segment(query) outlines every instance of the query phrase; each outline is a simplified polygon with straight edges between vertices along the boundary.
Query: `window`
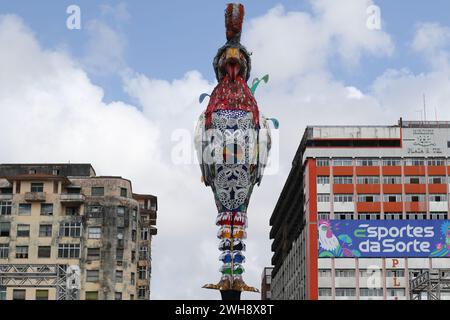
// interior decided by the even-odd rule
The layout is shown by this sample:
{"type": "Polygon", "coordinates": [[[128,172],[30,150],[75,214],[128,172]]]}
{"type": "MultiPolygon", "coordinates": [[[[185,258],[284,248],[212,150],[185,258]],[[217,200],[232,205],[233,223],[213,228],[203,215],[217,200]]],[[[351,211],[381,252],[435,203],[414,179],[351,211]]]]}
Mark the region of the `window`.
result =
{"type": "Polygon", "coordinates": [[[99,260],[100,258],[100,248],[87,248],[87,259],[90,260],[99,260]]]}
{"type": "Polygon", "coordinates": [[[117,249],[116,252],[116,260],[121,261],[123,260],[123,256],[124,250],[122,249],[117,249]]]}
{"type": "Polygon", "coordinates": [[[10,223],[8,222],[0,222],[0,237],[9,237],[10,235],[10,223]]]}
{"type": "Polygon", "coordinates": [[[407,213],[407,219],[412,220],[424,220],[426,218],[426,214],[424,213],[407,213]]]}
{"type": "Polygon", "coordinates": [[[50,258],[51,256],[51,247],[49,246],[39,246],[38,249],[38,258],[50,258]]]}
{"type": "Polygon", "coordinates": [[[60,226],[59,234],[60,236],[69,237],[80,237],[81,235],[82,224],[78,222],[72,222],[68,223],[61,223],[60,226]]]}
{"type": "Polygon", "coordinates": [[[121,206],[118,206],[116,210],[117,216],[123,217],[125,213],[125,207],[121,206]]]}
{"type": "Polygon", "coordinates": [[[356,161],[356,165],[359,166],[378,166],[379,164],[379,160],[377,159],[357,159],[356,161]]]}
{"type": "Polygon", "coordinates": [[[102,216],[103,211],[103,207],[101,206],[89,206],[88,209],[88,217],[91,218],[101,218],[102,216]]]}
{"type": "Polygon", "coordinates": [[[385,220],[402,220],[403,218],[403,214],[401,213],[385,213],[385,220]]]}
{"type": "Polygon", "coordinates": [[[136,241],[137,233],[137,231],[133,229],[131,233],[131,239],[134,243],[136,241]]]}
{"type": "Polygon", "coordinates": [[[425,164],[425,160],[420,158],[412,158],[408,159],[405,159],[405,165],[408,166],[423,166],[425,164]]]}
{"type": "Polygon", "coordinates": [[[66,207],[65,210],[65,214],[68,216],[77,216],[79,215],[79,211],[78,207],[66,207]]]}
{"type": "Polygon", "coordinates": [[[409,176],[405,177],[405,183],[410,184],[421,184],[425,183],[425,177],[423,176],[409,176]]]}
{"type": "Polygon", "coordinates": [[[39,237],[51,237],[52,235],[52,225],[50,224],[43,224],[39,226],[39,237]]]}
{"type": "Polygon", "coordinates": [[[428,166],[445,166],[445,159],[428,159],[427,162],[428,166]]]}
{"type": "Polygon", "coordinates": [[[12,202],[10,201],[0,201],[0,215],[11,215],[12,207],[12,202]]]}
{"type": "Polygon", "coordinates": [[[363,220],[380,220],[381,216],[379,213],[358,213],[358,219],[363,220]]]}
{"type": "Polygon", "coordinates": [[[146,246],[140,246],[139,251],[139,260],[147,260],[148,256],[148,247],[146,246]]]}
{"type": "Polygon", "coordinates": [[[16,258],[19,259],[28,259],[28,246],[16,246],[16,258]]]}
{"type": "Polygon", "coordinates": [[[384,176],[383,179],[383,184],[401,184],[402,182],[402,180],[400,176],[384,176]]]}
{"type": "Polygon", "coordinates": [[[330,202],[330,195],[328,194],[318,194],[317,197],[317,201],[320,202],[330,202]]]}
{"type": "Polygon", "coordinates": [[[56,194],[58,193],[59,184],[58,181],[54,181],[53,186],[53,193],[56,194]]]}
{"type": "Polygon", "coordinates": [[[130,300],[134,300],[134,294],[130,294],[130,300]]]}
{"type": "Polygon", "coordinates": [[[38,300],[48,300],[49,292],[48,290],[36,290],[36,292],[35,299],[38,300]]]}
{"type": "Polygon", "coordinates": [[[94,283],[99,281],[99,270],[87,270],[86,273],[86,282],[94,282],[94,283]]]}
{"type": "Polygon", "coordinates": [[[30,233],[30,225],[26,224],[18,224],[17,227],[17,237],[29,237],[30,233]]]}
{"type": "Polygon", "coordinates": [[[334,197],[334,202],[353,202],[353,195],[349,194],[335,194],[334,197]]]}
{"type": "Polygon", "coordinates": [[[317,179],[317,184],[329,184],[330,182],[329,176],[318,176],[317,179]]]}
{"type": "Polygon", "coordinates": [[[393,297],[398,296],[405,296],[405,289],[403,288],[387,288],[386,290],[387,296],[393,297]]]}
{"type": "Polygon", "coordinates": [[[329,220],[330,218],[330,213],[328,212],[318,212],[318,219],[321,220],[329,220]]]}
{"type": "Polygon", "coordinates": [[[13,300],[25,300],[26,298],[26,290],[22,289],[13,289],[13,300]]]}
{"type": "Polygon", "coordinates": [[[122,283],[123,281],[123,271],[119,270],[116,270],[115,273],[115,282],[118,283],[122,283]]]}
{"type": "Polygon", "coordinates": [[[146,295],[146,286],[139,286],[138,289],[138,298],[140,299],[144,299],[146,295]]]}
{"type": "Polygon", "coordinates": [[[401,159],[383,159],[382,161],[382,165],[385,166],[401,166],[401,159]]]}
{"type": "Polygon", "coordinates": [[[352,159],[334,159],[333,162],[333,166],[352,166],[353,164],[352,159]]]}
{"type": "Polygon", "coordinates": [[[404,277],[405,275],[405,274],[404,270],[400,269],[387,269],[386,272],[386,277],[404,277]]]}
{"type": "Polygon", "coordinates": [[[380,200],[380,196],[378,195],[358,195],[358,202],[379,202],[380,200]]]}
{"type": "Polygon", "coordinates": [[[383,296],[383,288],[361,288],[360,291],[360,295],[363,296],[367,297],[374,296],[383,296]]]}
{"type": "Polygon", "coordinates": [[[8,259],[9,257],[9,244],[0,244],[0,259],[8,259]]]}
{"type": "Polygon", "coordinates": [[[148,238],[149,234],[149,229],[147,228],[142,228],[141,231],[141,240],[148,240],[149,236],[148,238]]]}
{"type": "Polygon", "coordinates": [[[6,194],[11,195],[13,192],[13,188],[11,187],[0,187],[0,194],[6,194]]]}
{"type": "Polygon", "coordinates": [[[331,269],[319,269],[318,274],[319,272],[319,277],[331,278],[331,269]]]}
{"type": "Polygon", "coordinates": [[[352,220],[353,218],[353,213],[335,213],[334,217],[336,221],[337,220],[352,220]]]}
{"type": "Polygon", "coordinates": [[[91,239],[101,239],[101,227],[89,227],[88,230],[88,238],[91,239]]]}
{"type": "Polygon", "coordinates": [[[431,211],[430,216],[430,218],[433,220],[443,220],[447,219],[447,214],[445,213],[432,213],[431,211]]]}
{"type": "Polygon", "coordinates": [[[424,202],[425,200],[425,195],[422,194],[418,195],[410,194],[406,194],[405,197],[407,202],[424,202]]]}
{"type": "Polygon", "coordinates": [[[6,287],[4,286],[0,286],[0,301],[6,300],[6,287]]]}
{"type": "Polygon", "coordinates": [[[319,288],[318,291],[319,296],[328,296],[328,297],[332,295],[332,292],[331,288],[319,288]]]}
{"type": "Polygon", "coordinates": [[[133,272],[131,272],[130,277],[130,283],[131,285],[135,285],[135,273],[133,272]]]}
{"type": "Polygon", "coordinates": [[[104,196],[104,187],[92,187],[91,190],[91,195],[94,196],[104,196]]]}
{"type": "Polygon", "coordinates": [[[122,293],[120,292],[115,292],[115,300],[122,300],[122,293]]]}
{"type": "Polygon", "coordinates": [[[120,188],[120,196],[123,197],[127,197],[128,195],[127,189],[125,188],[120,188]]]}
{"type": "Polygon", "coordinates": [[[147,277],[147,270],[146,266],[139,266],[138,269],[138,278],[142,280],[142,279],[146,279],[147,277]]]}
{"type": "Polygon", "coordinates": [[[430,194],[429,197],[429,201],[434,202],[443,202],[447,201],[447,196],[444,194],[430,194]]]}
{"type": "Polygon", "coordinates": [[[53,215],[53,204],[42,203],[41,206],[41,210],[40,214],[42,215],[49,216],[53,215]]]}
{"type": "Polygon", "coordinates": [[[353,269],[336,269],[335,272],[335,276],[338,277],[355,277],[355,270],[353,269]]]}
{"type": "Polygon", "coordinates": [[[44,187],[43,183],[31,183],[31,190],[29,191],[34,192],[43,192],[43,187],[44,187]]]}
{"type": "Polygon", "coordinates": [[[319,167],[329,166],[330,164],[330,163],[329,159],[318,158],[317,160],[316,158],[316,166],[319,167]]]}
{"type": "Polygon", "coordinates": [[[52,172],[52,174],[57,176],[58,175],[60,174],[60,170],[58,169],[53,169],[52,172]]]}
{"type": "Polygon", "coordinates": [[[98,300],[98,291],[86,291],[85,298],[87,300],[98,300]]]}
{"type": "Polygon", "coordinates": [[[447,183],[445,181],[445,179],[446,181],[445,176],[429,176],[428,183],[431,184],[443,184],[447,183]]]}
{"type": "Polygon", "coordinates": [[[337,176],[333,178],[334,180],[334,184],[353,184],[353,177],[351,176],[337,176]]]}
{"type": "Polygon", "coordinates": [[[340,297],[345,296],[355,296],[356,292],[356,289],[354,288],[336,288],[336,296],[340,297]]]}
{"type": "Polygon", "coordinates": [[[380,182],[380,180],[378,176],[358,176],[357,179],[357,184],[379,184],[380,182]]]}
{"type": "Polygon", "coordinates": [[[21,185],[20,181],[17,181],[16,184],[16,193],[19,194],[20,194],[21,190],[21,185]]]}
{"type": "Polygon", "coordinates": [[[77,259],[80,258],[80,244],[59,244],[58,247],[58,258],[73,258],[77,259]]]}
{"type": "Polygon", "coordinates": [[[31,215],[31,204],[19,204],[19,209],[18,214],[21,215],[31,215]]]}
{"type": "Polygon", "coordinates": [[[400,194],[386,194],[382,196],[384,197],[383,198],[384,202],[402,202],[402,195],[400,194]]]}

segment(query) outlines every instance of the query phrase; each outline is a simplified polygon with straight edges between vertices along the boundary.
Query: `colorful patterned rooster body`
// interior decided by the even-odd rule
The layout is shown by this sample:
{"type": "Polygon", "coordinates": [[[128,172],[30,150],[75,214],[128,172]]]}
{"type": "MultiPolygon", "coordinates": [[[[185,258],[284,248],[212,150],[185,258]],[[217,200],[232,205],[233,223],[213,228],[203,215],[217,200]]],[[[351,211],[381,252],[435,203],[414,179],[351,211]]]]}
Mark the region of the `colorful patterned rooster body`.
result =
{"type": "MultiPolygon", "coordinates": [[[[251,64],[250,55],[240,43],[240,37],[245,7],[239,4],[228,4],[225,14],[227,42],[218,52],[214,60],[213,65],[218,83],[211,95],[207,109],[200,117],[196,131],[196,146],[204,184],[212,188],[218,212],[216,223],[219,227],[218,237],[221,241],[219,247],[222,252],[219,259],[224,263],[220,269],[222,276],[219,284],[208,284],[203,287],[225,291],[250,291],[257,292],[258,290],[245,284],[242,278],[245,245],[242,241],[246,238],[247,216],[247,209],[254,185],[260,184],[271,143],[268,121],[260,113],[253,93],[260,80],[250,88],[247,84],[250,74],[251,64]]],[[[207,94],[203,94],[200,98],[201,102],[207,94]]],[[[267,76],[263,79],[267,83],[267,76]]]]}

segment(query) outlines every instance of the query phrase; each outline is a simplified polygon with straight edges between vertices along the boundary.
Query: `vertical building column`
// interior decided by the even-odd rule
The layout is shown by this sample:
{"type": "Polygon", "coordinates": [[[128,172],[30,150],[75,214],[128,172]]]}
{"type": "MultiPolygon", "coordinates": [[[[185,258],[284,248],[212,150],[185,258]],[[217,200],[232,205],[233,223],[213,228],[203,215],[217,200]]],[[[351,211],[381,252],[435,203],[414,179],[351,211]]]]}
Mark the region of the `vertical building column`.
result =
{"type": "Polygon", "coordinates": [[[309,195],[309,211],[307,219],[309,246],[308,244],[309,257],[307,265],[310,273],[306,276],[309,278],[309,287],[307,299],[312,300],[318,300],[318,248],[317,203],[317,180],[316,159],[308,159],[308,173],[309,195]]]}
{"type": "Polygon", "coordinates": [[[429,192],[428,167],[428,158],[425,158],[424,162],[425,172],[425,178],[426,192],[425,197],[426,197],[425,201],[426,205],[426,219],[430,219],[430,215],[429,192]]]}

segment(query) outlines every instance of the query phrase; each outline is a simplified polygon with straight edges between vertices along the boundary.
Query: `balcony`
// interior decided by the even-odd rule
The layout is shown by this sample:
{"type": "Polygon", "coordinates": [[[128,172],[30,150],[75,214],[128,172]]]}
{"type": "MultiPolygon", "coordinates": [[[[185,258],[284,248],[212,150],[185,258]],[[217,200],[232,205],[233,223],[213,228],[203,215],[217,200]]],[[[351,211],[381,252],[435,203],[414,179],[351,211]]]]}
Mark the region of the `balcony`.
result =
{"type": "Polygon", "coordinates": [[[429,204],[429,210],[432,212],[447,212],[448,210],[448,202],[446,201],[430,201],[429,204]]]}
{"type": "Polygon", "coordinates": [[[157,228],[155,227],[151,227],[150,229],[150,233],[152,236],[157,235],[157,228]]]}
{"type": "Polygon", "coordinates": [[[13,196],[12,194],[0,194],[0,201],[11,200],[12,200],[13,196]]]}
{"type": "Polygon", "coordinates": [[[78,204],[84,203],[85,199],[85,196],[82,194],[72,194],[68,193],[70,194],[62,194],[60,195],[60,199],[61,203],[78,204]]]}
{"type": "Polygon", "coordinates": [[[334,202],[334,212],[354,212],[355,208],[355,204],[352,202],[334,202]]]}
{"type": "Polygon", "coordinates": [[[30,202],[45,202],[46,198],[46,196],[45,192],[26,192],[25,195],[25,201],[30,202]]]}
{"type": "Polygon", "coordinates": [[[381,203],[379,202],[357,202],[357,211],[360,212],[380,212],[381,210],[381,203]]]}

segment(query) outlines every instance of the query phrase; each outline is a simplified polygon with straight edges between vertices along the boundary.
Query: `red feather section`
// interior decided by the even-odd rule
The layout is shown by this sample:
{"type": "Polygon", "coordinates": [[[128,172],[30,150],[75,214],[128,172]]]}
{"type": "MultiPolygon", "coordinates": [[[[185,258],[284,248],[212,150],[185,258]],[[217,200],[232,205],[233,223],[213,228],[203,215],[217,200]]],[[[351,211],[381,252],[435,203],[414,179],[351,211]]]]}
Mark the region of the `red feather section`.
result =
{"type": "Polygon", "coordinates": [[[228,41],[236,37],[240,37],[241,32],[242,28],[245,11],[244,10],[244,6],[241,4],[231,4],[228,4],[225,13],[226,35],[228,41]]]}
{"type": "Polygon", "coordinates": [[[232,81],[227,74],[222,81],[216,86],[211,95],[209,103],[206,111],[205,128],[210,129],[212,122],[212,113],[218,110],[238,110],[250,112],[253,114],[253,120],[256,127],[260,129],[259,118],[259,111],[257,103],[246,82],[239,75],[235,81],[232,81]]]}

